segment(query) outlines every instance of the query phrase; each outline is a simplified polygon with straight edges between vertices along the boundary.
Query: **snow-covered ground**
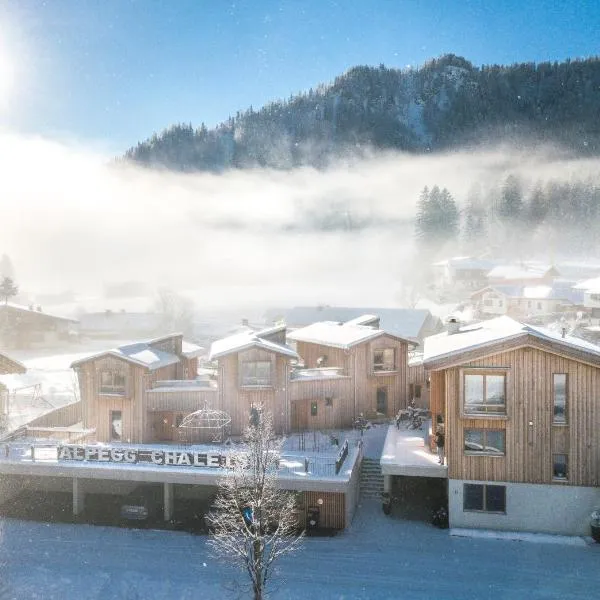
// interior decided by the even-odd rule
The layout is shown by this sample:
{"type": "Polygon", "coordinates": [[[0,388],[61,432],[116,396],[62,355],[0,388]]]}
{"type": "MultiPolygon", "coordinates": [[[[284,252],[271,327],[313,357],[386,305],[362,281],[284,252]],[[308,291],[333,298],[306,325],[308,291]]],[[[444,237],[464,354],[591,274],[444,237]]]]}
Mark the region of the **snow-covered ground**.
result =
{"type": "MultiPolygon", "coordinates": [[[[271,600],[328,599],[499,599],[571,599],[596,597],[599,583],[600,545],[577,546],[454,537],[425,523],[383,516],[379,503],[371,501],[361,505],[351,529],[333,538],[307,538],[301,551],[282,560],[279,577],[271,583],[271,600]]],[[[251,595],[240,586],[245,583],[244,576],[211,557],[205,537],[181,533],[135,530],[77,525],[61,525],[5,520],[0,522],[0,597],[15,600],[173,600],[245,598],[251,595]],[[2,584],[6,585],[9,593],[2,595],[2,584]]]]}

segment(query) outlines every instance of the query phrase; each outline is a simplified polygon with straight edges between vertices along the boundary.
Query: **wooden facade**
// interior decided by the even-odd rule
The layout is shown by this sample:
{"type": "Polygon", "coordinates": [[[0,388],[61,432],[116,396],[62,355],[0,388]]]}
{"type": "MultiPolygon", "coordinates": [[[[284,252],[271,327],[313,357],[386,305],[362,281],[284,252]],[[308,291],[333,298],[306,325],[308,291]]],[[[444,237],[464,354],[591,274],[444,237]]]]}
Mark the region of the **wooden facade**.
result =
{"type": "Polygon", "coordinates": [[[187,414],[194,411],[188,409],[195,406],[194,410],[202,408],[203,396],[202,390],[187,393],[183,390],[176,395],[168,392],[155,394],[149,393],[160,381],[180,381],[186,379],[193,380],[197,373],[197,358],[188,358],[181,354],[182,336],[178,335],[158,340],[149,344],[151,348],[171,353],[179,358],[176,362],[152,369],[111,353],[107,353],[78,362],[74,366],[78,379],[82,404],[82,414],[83,428],[96,429],[96,440],[102,442],[121,441],[131,443],[145,443],[164,439],[164,416],[161,417],[160,426],[157,426],[156,412],[166,411],[172,413],[174,422],[179,408],[187,414]],[[122,387],[114,390],[102,384],[102,373],[110,373],[115,379],[124,383],[122,387]],[[111,428],[113,416],[120,413],[121,425],[120,439],[115,439],[111,428]],[[195,401],[191,398],[190,394],[195,397],[195,401]]]}
{"type": "Polygon", "coordinates": [[[447,365],[432,365],[431,382],[431,407],[434,423],[441,421],[445,424],[446,441],[445,445],[450,479],[583,486],[600,486],[600,366],[598,358],[583,352],[566,350],[559,345],[530,338],[526,343],[499,343],[492,349],[473,351],[466,357],[447,365]],[[506,414],[482,416],[466,415],[463,410],[465,373],[505,373],[506,381],[505,396],[506,414]],[[470,454],[465,451],[465,433],[467,429],[505,432],[505,452],[500,455],[470,454]],[[554,374],[567,374],[566,424],[554,424],[554,374]],[[568,456],[567,478],[556,479],[553,468],[554,458],[556,454],[568,456]]]}
{"type": "MultiPolygon", "coordinates": [[[[338,367],[342,375],[348,378],[334,389],[331,381],[324,380],[311,382],[300,380],[292,383],[292,403],[299,402],[309,405],[311,401],[322,403],[333,395],[335,416],[328,421],[338,423],[337,427],[350,427],[355,419],[361,414],[368,418],[390,418],[407,405],[408,385],[408,343],[391,335],[382,335],[373,340],[357,344],[346,350],[326,345],[297,341],[297,350],[305,367],[314,368],[325,363],[327,367],[338,367]],[[392,348],[394,352],[394,369],[387,371],[375,371],[373,361],[374,351],[392,348]]],[[[317,419],[314,424],[319,427],[321,422],[317,419]]]]}

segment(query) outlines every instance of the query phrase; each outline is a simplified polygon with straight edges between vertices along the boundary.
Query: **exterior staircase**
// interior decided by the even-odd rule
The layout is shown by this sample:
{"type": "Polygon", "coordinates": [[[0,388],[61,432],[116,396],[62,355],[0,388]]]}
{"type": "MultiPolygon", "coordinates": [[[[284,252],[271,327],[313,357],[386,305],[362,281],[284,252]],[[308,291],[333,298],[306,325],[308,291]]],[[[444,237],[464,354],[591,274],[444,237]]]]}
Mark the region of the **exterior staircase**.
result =
{"type": "Polygon", "coordinates": [[[363,458],[361,465],[360,480],[360,495],[361,499],[367,499],[371,498],[381,500],[383,491],[383,483],[384,479],[381,471],[381,467],[379,463],[379,459],[367,458],[363,458]]]}

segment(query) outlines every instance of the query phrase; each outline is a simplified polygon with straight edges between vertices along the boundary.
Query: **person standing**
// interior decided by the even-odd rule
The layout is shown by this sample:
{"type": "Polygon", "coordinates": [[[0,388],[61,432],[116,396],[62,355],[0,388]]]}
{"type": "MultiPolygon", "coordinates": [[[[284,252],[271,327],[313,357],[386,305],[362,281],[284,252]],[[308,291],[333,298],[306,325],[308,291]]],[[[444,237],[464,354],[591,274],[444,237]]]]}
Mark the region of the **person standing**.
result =
{"type": "Polygon", "coordinates": [[[438,454],[439,460],[439,464],[443,465],[445,460],[444,456],[445,436],[442,428],[438,427],[435,438],[438,454]]]}

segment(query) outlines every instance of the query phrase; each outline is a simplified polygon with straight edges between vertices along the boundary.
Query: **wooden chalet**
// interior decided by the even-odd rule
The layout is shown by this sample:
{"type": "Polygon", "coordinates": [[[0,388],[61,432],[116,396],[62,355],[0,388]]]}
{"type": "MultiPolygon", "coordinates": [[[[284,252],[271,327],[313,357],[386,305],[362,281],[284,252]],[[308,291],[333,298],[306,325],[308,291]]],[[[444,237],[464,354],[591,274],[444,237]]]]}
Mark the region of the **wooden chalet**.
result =
{"type": "Polygon", "coordinates": [[[478,528],[589,535],[589,515],[600,503],[600,347],[560,332],[521,324],[506,316],[468,326],[452,324],[448,332],[428,338],[425,343],[424,364],[430,375],[430,401],[433,423],[444,430],[449,482],[448,490],[450,527],[478,528]]]}
{"type": "Polygon", "coordinates": [[[55,345],[74,338],[79,334],[79,320],[47,313],[43,311],[41,306],[23,306],[6,302],[0,304],[0,321],[3,325],[2,342],[5,346],[17,348],[42,347],[55,345]]]}
{"type": "Polygon", "coordinates": [[[206,402],[212,402],[216,396],[216,388],[208,382],[197,380],[198,356],[204,351],[201,347],[186,342],[179,333],[145,342],[134,343],[88,357],[72,364],[78,379],[82,406],[83,428],[95,430],[95,440],[104,443],[115,442],[142,443],[160,441],[180,441],[178,427],[185,416],[203,407],[206,402]]]}
{"type": "Polygon", "coordinates": [[[293,372],[290,384],[292,401],[292,428],[298,430],[317,428],[337,428],[350,427],[359,416],[372,419],[388,419],[407,406],[408,384],[407,375],[408,349],[415,346],[413,342],[391,334],[379,328],[378,316],[365,315],[344,323],[332,322],[320,322],[291,332],[287,338],[295,343],[303,367],[293,372]]]}

